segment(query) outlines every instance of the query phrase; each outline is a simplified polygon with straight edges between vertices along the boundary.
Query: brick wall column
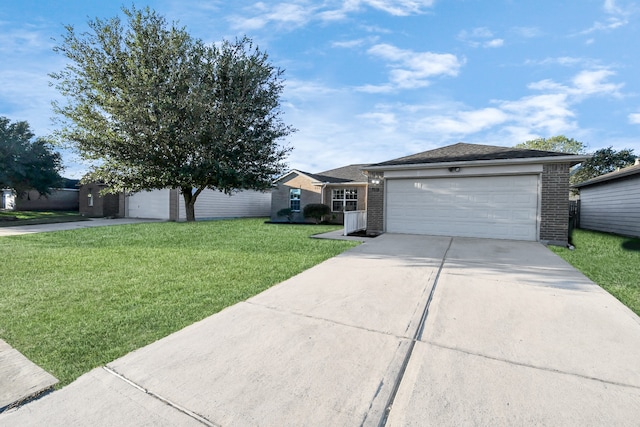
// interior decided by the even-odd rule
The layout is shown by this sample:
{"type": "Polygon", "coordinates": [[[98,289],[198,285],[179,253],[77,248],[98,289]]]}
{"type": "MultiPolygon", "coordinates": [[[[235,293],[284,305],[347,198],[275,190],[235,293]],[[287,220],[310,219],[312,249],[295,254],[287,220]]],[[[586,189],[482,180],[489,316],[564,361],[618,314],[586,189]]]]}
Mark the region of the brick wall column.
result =
{"type": "Polygon", "coordinates": [[[384,232],[384,172],[369,172],[368,177],[367,206],[367,234],[379,234],[384,232]]]}
{"type": "Polygon", "coordinates": [[[541,196],[541,208],[540,241],[544,243],[549,244],[565,246],[568,242],[569,212],[569,172],[570,166],[567,162],[560,164],[546,164],[543,166],[541,196]]]}

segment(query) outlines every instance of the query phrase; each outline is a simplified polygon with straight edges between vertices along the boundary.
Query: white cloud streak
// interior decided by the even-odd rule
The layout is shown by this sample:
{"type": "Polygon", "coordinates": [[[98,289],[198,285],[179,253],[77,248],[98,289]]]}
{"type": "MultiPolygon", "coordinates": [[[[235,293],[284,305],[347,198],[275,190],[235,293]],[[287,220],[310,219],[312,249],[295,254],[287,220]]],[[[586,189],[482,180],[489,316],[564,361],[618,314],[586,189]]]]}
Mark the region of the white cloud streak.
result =
{"type": "Polygon", "coordinates": [[[478,27],[471,30],[472,31],[462,30],[458,35],[458,39],[472,47],[476,48],[480,47],[489,48],[496,48],[504,45],[504,39],[500,38],[496,38],[491,30],[485,27],[478,27]]]}
{"type": "Polygon", "coordinates": [[[397,89],[412,89],[425,87],[430,84],[430,78],[438,76],[456,76],[464,62],[455,55],[429,52],[416,52],[409,50],[401,49],[389,44],[376,44],[367,51],[369,55],[388,61],[390,70],[389,75],[389,83],[380,86],[368,85],[360,87],[361,91],[372,93],[388,92],[397,89]]]}
{"type": "Polygon", "coordinates": [[[289,2],[270,3],[266,2],[258,2],[245,9],[245,13],[236,14],[228,18],[231,25],[235,30],[252,31],[258,30],[270,25],[274,25],[281,29],[292,29],[301,27],[312,21],[319,21],[323,22],[344,20],[350,15],[362,12],[368,9],[374,9],[398,17],[407,16],[426,13],[433,5],[435,0],[356,0],[328,1],[320,4],[293,0],[289,2]]]}

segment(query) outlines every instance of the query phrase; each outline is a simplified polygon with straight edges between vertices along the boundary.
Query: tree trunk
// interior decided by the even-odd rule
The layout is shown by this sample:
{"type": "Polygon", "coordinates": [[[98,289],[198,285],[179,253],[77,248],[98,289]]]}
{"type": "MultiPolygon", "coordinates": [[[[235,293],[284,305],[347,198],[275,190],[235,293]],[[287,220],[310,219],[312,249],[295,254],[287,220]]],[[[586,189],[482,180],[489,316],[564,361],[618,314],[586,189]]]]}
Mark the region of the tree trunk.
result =
{"type": "Polygon", "coordinates": [[[195,203],[198,196],[202,192],[203,188],[199,188],[194,192],[192,188],[186,187],[182,187],[181,190],[184,200],[185,204],[186,218],[187,222],[191,222],[195,221],[195,203]]]}

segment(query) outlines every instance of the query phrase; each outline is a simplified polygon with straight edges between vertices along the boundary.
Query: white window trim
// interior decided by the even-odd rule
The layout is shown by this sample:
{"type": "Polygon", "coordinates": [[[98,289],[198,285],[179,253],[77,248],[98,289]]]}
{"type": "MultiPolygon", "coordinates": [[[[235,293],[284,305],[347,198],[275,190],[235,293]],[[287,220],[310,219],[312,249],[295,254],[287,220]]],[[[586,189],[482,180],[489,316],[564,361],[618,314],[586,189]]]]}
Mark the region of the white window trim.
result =
{"type": "Polygon", "coordinates": [[[356,209],[357,211],[358,197],[358,188],[352,187],[354,188],[335,188],[331,190],[331,208],[332,212],[346,212],[346,206],[347,202],[356,202],[356,209]],[[334,210],[334,202],[341,202],[341,210],[334,210]],[[347,193],[351,191],[355,193],[356,198],[347,198],[347,193]],[[335,193],[339,191],[343,192],[342,193],[342,198],[335,198],[335,193]]]}

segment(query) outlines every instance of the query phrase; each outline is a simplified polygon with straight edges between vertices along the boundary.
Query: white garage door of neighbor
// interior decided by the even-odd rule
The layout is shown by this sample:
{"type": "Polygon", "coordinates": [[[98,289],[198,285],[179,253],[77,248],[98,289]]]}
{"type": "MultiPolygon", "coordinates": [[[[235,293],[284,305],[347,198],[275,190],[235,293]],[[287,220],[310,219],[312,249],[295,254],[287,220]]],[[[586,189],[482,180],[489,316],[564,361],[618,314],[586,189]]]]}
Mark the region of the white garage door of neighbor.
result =
{"type": "Polygon", "coordinates": [[[128,217],[134,218],[157,219],[170,219],[170,190],[166,189],[161,190],[144,191],[133,194],[127,198],[127,203],[128,217]]]}
{"type": "Polygon", "coordinates": [[[457,236],[537,241],[538,181],[538,177],[534,175],[520,175],[518,176],[502,176],[442,178],[391,179],[386,182],[386,211],[387,231],[397,233],[457,236]]]}

